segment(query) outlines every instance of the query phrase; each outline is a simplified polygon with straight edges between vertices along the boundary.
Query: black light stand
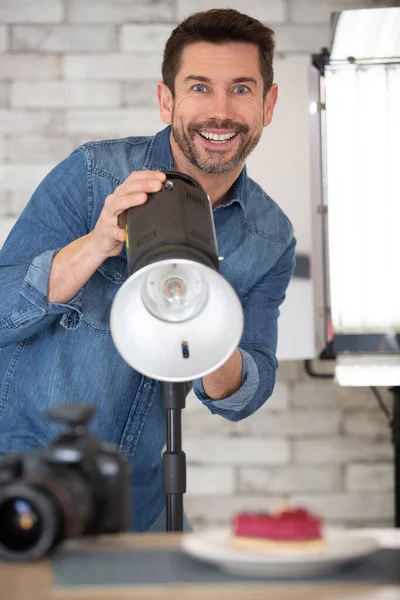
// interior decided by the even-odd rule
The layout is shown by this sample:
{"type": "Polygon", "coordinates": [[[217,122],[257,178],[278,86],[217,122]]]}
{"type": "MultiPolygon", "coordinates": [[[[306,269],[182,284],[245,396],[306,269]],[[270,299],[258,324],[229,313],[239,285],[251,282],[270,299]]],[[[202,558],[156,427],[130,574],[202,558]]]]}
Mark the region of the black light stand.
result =
{"type": "MultiPolygon", "coordinates": [[[[172,171],[165,171],[167,179],[161,191],[155,194],[150,194],[147,204],[127,210],[127,254],[129,275],[152,263],[169,258],[192,260],[218,271],[219,263],[216,238],[210,201],[198,183],[186,175],[172,171]]],[[[185,405],[185,399],[190,387],[187,382],[163,382],[162,390],[163,404],[167,412],[167,446],[163,455],[162,476],[163,491],[166,496],[166,531],[183,531],[183,495],[186,491],[186,457],[182,449],[181,412],[185,405]]],[[[182,347],[185,359],[185,351],[182,347]]]]}
{"type": "Polygon", "coordinates": [[[186,396],[190,386],[185,382],[163,382],[162,389],[163,404],[167,412],[166,420],[167,430],[167,443],[166,450],[163,455],[163,472],[162,477],[163,487],[163,491],[166,496],[166,531],[170,532],[175,531],[183,531],[183,495],[186,491],[186,456],[182,449],[182,410],[186,404],[186,396]]]}
{"type": "Polygon", "coordinates": [[[400,387],[394,387],[389,389],[393,394],[393,414],[391,423],[392,431],[392,439],[394,446],[394,479],[395,501],[395,527],[400,529],[400,387]]]}

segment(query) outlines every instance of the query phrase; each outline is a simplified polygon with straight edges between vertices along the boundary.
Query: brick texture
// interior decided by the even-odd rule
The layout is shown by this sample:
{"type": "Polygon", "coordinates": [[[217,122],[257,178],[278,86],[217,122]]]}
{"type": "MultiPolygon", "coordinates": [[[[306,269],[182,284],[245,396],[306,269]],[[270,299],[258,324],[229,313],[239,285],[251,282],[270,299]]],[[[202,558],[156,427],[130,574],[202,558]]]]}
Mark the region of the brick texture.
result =
{"type": "Polygon", "coordinates": [[[284,22],[287,14],[287,3],[283,0],[248,0],[245,4],[240,0],[220,0],[217,3],[213,0],[202,0],[201,3],[196,0],[178,0],[178,21],[185,18],[192,13],[201,10],[206,10],[216,8],[232,8],[242,12],[247,12],[247,13],[263,22],[272,24],[284,22]]]}
{"type": "Polygon", "coordinates": [[[0,5],[0,22],[3,23],[58,23],[62,21],[64,17],[64,7],[65,3],[61,0],[36,0],[33,2],[30,0],[1,0],[0,5]]]}
{"type": "Polygon", "coordinates": [[[80,0],[67,0],[66,4],[67,20],[72,23],[114,23],[121,24],[132,21],[141,23],[164,22],[169,22],[174,20],[175,16],[175,0],[86,0],[83,2],[80,0]]]}
{"type": "Polygon", "coordinates": [[[55,26],[16,26],[11,28],[11,49],[19,51],[48,52],[68,52],[72,53],[85,51],[90,52],[100,52],[113,51],[117,49],[117,31],[115,27],[107,26],[87,26],[57,25],[55,26]]]}

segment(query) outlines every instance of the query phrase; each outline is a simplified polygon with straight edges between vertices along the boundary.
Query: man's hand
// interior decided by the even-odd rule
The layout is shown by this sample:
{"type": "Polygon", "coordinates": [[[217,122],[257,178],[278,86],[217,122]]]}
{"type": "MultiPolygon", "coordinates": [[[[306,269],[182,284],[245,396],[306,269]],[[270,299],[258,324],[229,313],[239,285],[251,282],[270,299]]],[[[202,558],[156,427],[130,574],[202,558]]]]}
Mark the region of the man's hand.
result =
{"type": "Polygon", "coordinates": [[[149,193],[154,193],[160,191],[163,183],[166,179],[166,175],[159,171],[136,171],[131,173],[123,183],[115,189],[113,193],[106,197],[104,205],[94,229],[88,236],[94,251],[104,260],[109,257],[118,255],[121,251],[126,235],[125,229],[126,219],[126,210],[143,204],[147,201],[149,193]]]}
{"type": "Polygon", "coordinates": [[[159,171],[136,171],[131,173],[121,185],[116,188],[114,192],[105,199],[104,206],[93,231],[82,237],[77,239],[59,251],[53,259],[49,280],[48,295],[48,302],[65,303],[70,301],[108,257],[115,256],[121,252],[126,236],[125,225],[126,221],[125,210],[143,204],[147,201],[149,193],[159,192],[167,176],[159,171]]]}

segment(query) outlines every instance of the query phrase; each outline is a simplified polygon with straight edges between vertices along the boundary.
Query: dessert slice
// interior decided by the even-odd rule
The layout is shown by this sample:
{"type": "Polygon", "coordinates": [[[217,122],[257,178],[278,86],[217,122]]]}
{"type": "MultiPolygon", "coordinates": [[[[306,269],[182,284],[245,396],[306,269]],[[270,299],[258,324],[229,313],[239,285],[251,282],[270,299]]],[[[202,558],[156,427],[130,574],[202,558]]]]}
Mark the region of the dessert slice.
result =
{"type": "Polygon", "coordinates": [[[239,513],[234,519],[232,545],[237,548],[253,550],[308,550],[317,549],[324,545],[321,519],[304,508],[284,509],[278,513],[239,513]]]}

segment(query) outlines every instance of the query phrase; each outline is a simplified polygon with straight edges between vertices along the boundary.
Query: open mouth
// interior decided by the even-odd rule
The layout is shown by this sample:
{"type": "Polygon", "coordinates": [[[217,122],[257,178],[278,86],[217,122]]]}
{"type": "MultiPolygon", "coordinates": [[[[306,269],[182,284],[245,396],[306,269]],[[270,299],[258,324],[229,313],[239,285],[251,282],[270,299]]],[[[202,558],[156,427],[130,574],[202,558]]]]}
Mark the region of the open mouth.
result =
{"type": "Polygon", "coordinates": [[[211,145],[228,145],[231,141],[237,137],[238,133],[237,132],[215,133],[201,130],[197,132],[201,138],[211,145]]]}

